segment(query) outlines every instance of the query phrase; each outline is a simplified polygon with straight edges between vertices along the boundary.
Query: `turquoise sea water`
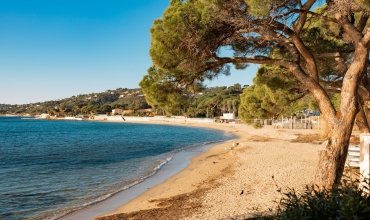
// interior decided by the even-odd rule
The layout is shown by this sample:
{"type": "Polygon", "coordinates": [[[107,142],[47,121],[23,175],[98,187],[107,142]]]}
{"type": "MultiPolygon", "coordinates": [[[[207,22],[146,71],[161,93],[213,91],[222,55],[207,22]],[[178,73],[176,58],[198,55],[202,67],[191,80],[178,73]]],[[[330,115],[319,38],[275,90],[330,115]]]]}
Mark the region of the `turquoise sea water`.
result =
{"type": "Polygon", "coordinates": [[[123,190],[139,182],[152,175],[172,158],[174,154],[186,149],[198,147],[208,143],[227,140],[234,138],[232,134],[213,130],[178,126],[125,123],[113,123],[82,121],[55,121],[22,119],[18,117],[0,117],[0,219],[8,220],[13,219],[56,219],[72,211],[77,210],[103,200],[115,193],[123,190]]]}

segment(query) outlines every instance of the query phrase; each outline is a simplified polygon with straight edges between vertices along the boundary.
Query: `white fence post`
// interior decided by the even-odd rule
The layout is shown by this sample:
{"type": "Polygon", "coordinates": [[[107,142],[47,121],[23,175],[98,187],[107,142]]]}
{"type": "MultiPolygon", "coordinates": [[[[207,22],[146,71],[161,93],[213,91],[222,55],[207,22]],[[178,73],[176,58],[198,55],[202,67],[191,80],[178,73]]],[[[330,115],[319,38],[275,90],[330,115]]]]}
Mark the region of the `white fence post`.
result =
{"type": "Polygon", "coordinates": [[[369,177],[370,171],[370,159],[369,155],[370,151],[370,133],[364,133],[360,134],[360,174],[364,175],[362,176],[365,177],[369,177]]]}
{"type": "Polygon", "coordinates": [[[318,129],[320,129],[320,116],[318,116],[318,129]]]}

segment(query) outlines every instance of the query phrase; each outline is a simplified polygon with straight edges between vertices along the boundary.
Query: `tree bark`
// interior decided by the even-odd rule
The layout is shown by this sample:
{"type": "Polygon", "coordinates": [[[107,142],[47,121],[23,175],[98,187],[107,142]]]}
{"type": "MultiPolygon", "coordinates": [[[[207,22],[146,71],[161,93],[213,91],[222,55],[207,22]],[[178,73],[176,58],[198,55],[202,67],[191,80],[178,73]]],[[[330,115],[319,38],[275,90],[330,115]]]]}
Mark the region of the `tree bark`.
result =
{"type": "Polygon", "coordinates": [[[336,125],[330,132],[327,144],[326,143],[325,149],[320,152],[319,157],[319,161],[317,169],[316,168],[315,179],[316,189],[320,191],[324,189],[324,188],[328,189],[333,188],[334,184],[339,183],[342,176],[348,151],[349,141],[351,134],[353,126],[353,122],[348,121],[344,122],[342,121],[336,125]]]}
{"type": "MultiPolygon", "coordinates": [[[[366,132],[360,132],[363,133],[370,133],[370,126],[369,128],[370,122],[370,114],[369,107],[367,104],[370,100],[370,87],[368,79],[367,66],[367,64],[364,68],[363,72],[364,72],[360,85],[363,89],[358,89],[358,93],[360,98],[361,104],[361,106],[364,112],[364,116],[367,121],[368,131],[366,132]]],[[[367,53],[367,58],[369,55],[369,53],[367,53]]]]}
{"type": "Polygon", "coordinates": [[[364,111],[365,111],[362,107],[358,113],[357,112],[356,119],[356,125],[358,126],[360,133],[370,133],[370,131],[367,119],[364,111]]]}

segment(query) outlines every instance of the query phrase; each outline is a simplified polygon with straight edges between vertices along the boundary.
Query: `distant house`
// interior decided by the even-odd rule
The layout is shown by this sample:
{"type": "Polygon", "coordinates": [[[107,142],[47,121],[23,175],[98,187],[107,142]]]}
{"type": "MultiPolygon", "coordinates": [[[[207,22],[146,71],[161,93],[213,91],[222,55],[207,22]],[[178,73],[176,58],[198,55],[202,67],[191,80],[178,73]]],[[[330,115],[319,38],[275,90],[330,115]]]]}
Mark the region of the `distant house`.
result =
{"type": "Polygon", "coordinates": [[[122,114],[124,111],[124,110],[117,108],[113,109],[112,110],[112,115],[118,114],[122,114]]]}
{"type": "Polygon", "coordinates": [[[51,117],[49,116],[51,115],[44,113],[40,115],[36,115],[36,118],[47,119],[45,118],[51,117]]]}
{"type": "Polygon", "coordinates": [[[231,119],[231,120],[235,119],[235,113],[223,113],[223,116],[220,117],[220,119],[231,119]]]}

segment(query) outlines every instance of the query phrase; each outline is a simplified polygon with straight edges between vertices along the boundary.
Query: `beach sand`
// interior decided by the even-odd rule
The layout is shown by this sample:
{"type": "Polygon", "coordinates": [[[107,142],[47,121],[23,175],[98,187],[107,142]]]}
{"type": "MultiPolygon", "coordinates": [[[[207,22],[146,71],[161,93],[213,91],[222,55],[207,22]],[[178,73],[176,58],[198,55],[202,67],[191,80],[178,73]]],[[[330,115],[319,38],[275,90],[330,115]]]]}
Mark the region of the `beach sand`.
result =
{"type": "Polygon", "coordinates": [[[320,139],[317,130],[295,129],[275,129],[270,126],[258,129],[242,124],[220,124],[188,123],[170,123],[186,126],[196,126],[217,129],[236,134],[240,137],[232,141],[219,144],[204,153],[193,158],[187,168],[178,173],[161,184],[157,185],[119,208],[113,213],[97,218],[99,220],[138,219],[219,219],[242,218],[251,214],[267,212],[276,205],[275,201],[283,196],[277,192],[278,188],[284,189],[293,188],[300,190],[307,184],[311,184],[318,159],[318,152],[321,146],[318,141],[320,139]],[[234,142],[240,143],[237,147],[231,149],[234,142]]]}

